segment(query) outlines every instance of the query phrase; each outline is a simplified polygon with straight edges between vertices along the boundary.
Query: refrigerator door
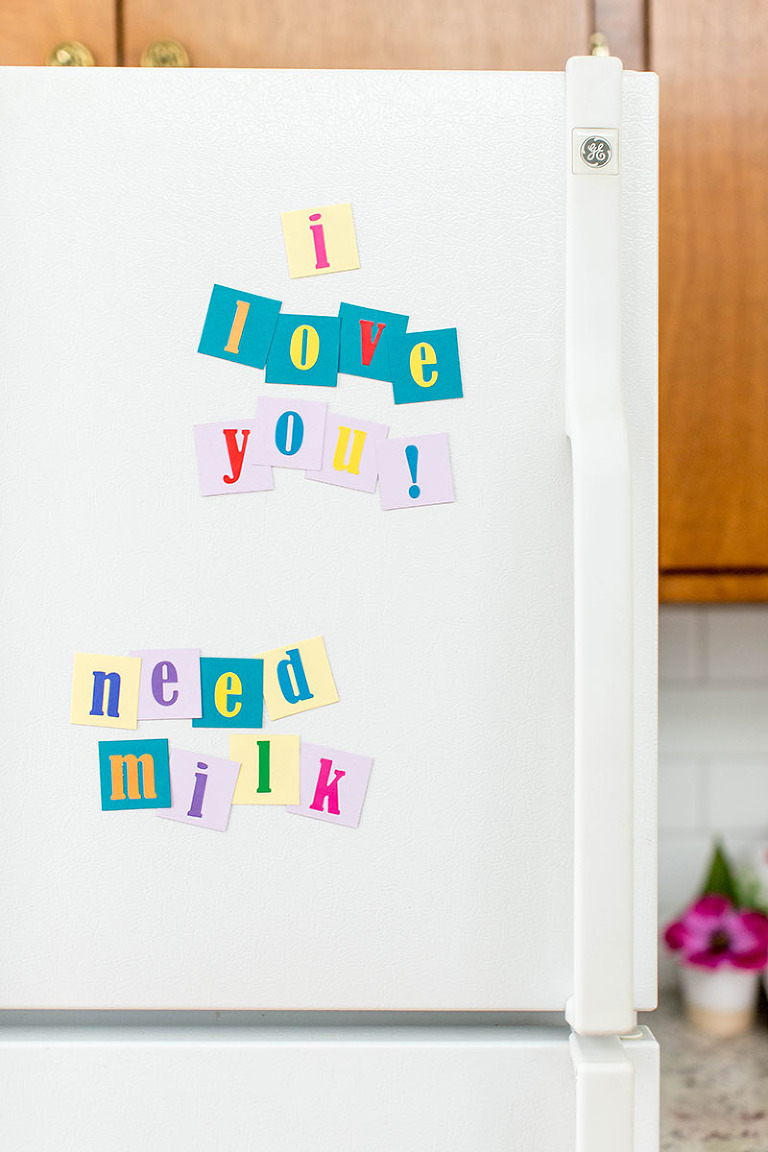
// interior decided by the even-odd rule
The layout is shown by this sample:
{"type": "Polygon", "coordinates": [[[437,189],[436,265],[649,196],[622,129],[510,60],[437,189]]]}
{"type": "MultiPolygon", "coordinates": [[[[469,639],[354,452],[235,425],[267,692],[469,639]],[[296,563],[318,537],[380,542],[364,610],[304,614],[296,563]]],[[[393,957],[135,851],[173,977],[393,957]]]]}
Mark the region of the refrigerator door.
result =
{"type": "MultiPolygon", "coordinates": [[[[2,276],[0,306],[4,416],[0,436],[3,573],[0,626],[4,644],[0,1003],[7,1008],[159,1008],[559,1010],[573,992],[574,651],[571,458],[565,431],[565,80],[563,74],[230,72],[181,70],[2,69],[0,75],[2,276]],[[195,647],[206,657],[244,658],[323,635],[340,701],[264,727],[374,759],[359,828],[336,827],[271,806],[234,806],[225,834],[157,818],[153,812],[100,810],[98,740],[147,737],[205,756],[228,757],[228,732],[177,721],[142,721],[133,733],[69,724],[73,654],[195,647]],[[261,396],[328,402],[331,411],[387,425],[391,439],[448,432],[455,502],[383,512],[378,496],[308,481],[299,470],[275,469],[275,491],[200,497],[192,429],[195,424],[250,419],[261,396]],[[336,316],[341,301],[409,315],[409,330],[459,329],[463,398],[394,405],[391,384],[340,373],[335,389],[266,384],[263,371],[196,352],[213,283],[281,301],[285,313],[336,316]],[[286,266],[281,211],[351,202],[360,255],[359,270],[291,280],[286,266]]],[[[654,1003],[655,371],[655,78],[626,73],[621,108],[623,371],[633,485],[635,780],[635,1007],[654,1003]]]]}
{"type": "Polygon", "coordinates": [[[55,1145],[57,1152],[136,1152],[165,1152],[172,1147],[201,1152],[217,1146],[236,1152],[265,1148],[278,1152],[422,1152],[510,1152],[656,1152],[658,1049],[647,1029],[635,1040],[598,1039],[598,1050],[573,1055],[563,1030],[537,1028],[315,1027],[299,1039],[291,1026],[226,1026],[210,1028],[142,1024],[115,1041],[114,1029],[84,1026],[4,1028],[0,1048],[0,1075],[8,1101],[0,1113],[0,1143],[16,1152],[35,1152],[55,1145]],[[40,1106],[40,1083],[46,1084],[45,1107],[40,1106]]]}

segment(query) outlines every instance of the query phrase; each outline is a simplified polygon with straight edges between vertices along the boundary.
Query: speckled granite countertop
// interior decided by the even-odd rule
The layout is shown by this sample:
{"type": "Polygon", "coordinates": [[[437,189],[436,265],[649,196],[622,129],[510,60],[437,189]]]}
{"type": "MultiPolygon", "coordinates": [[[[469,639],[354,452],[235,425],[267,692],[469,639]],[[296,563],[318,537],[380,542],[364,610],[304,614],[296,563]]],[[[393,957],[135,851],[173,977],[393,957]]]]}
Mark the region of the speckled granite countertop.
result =
{"type": "Polygon", "coordinates": [[[658,1012],[641,1015],[641,1022],[650,1027],[661,1046],[661,1152],[768,1152],[768,1011],[764,998],[754,1029],[747,1035],[728,1040],[709,1038],[694,1030],[685,1022],[680,1001],[675,995],[662,996],[658,1012]]]}

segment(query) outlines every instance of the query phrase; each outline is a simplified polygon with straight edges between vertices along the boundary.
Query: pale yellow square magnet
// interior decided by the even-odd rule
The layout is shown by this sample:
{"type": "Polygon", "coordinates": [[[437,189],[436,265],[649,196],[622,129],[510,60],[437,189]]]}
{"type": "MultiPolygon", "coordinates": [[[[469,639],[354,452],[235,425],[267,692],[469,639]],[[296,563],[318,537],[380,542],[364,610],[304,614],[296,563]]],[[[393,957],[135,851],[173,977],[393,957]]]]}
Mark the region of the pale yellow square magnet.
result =
{"type": "Polygon", "coordinates": [[[70,723],[120,729],[137,728],[141,658],[85,653],[75,653],[71,705],[70,723]]]}
{"type": "Polygon", "coordinates": [[[349,202],[297,211],[285,212],[281,214],[290,278],[297,278],[356,269],[360,267],[351,207],[349,202]]]}
{"type": "Polygon", "coordinates": [[[338,694],[322,637],[316,637],[285,648],[276,649],[260,654],[257,658],[264,661],[264,696],[269,718],[273,721],[305,711],[338,702],[338,694]]]}
{"type": "Polygon", "coordinates": [[[300,736],[283,734],[266,736],[248,734],[232,734],[229,743],[229,758],[241,764],[232,804],[278,805],[298,804],[300,800],[300,779],[299,774],[300,736]]]}

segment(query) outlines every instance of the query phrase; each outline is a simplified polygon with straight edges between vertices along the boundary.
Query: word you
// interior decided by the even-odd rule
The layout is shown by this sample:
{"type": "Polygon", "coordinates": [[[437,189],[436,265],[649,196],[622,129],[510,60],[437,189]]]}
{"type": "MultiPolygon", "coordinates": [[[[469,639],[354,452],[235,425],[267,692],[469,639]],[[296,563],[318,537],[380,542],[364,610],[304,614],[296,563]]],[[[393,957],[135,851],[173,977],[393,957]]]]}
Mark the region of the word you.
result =
{"type": "Polygon", "coordinates": [[[152,808],[160,818],[225,832],[233,805],[281,805],[290,813],[354,828],[358,827],[373,759],[340,750],[303,743],[297,735],[274,735],[262,738],[251,735],[231,736],[229,759],[169,747],[167,739],[99,741],[99,764],[102,811],[152,808]]]}
{"type": "Polygon", "coordinates": [[[458,398],[463,396],[457,329],[451,328],[407,333],[409,316],[341,303],[337,317],[281,313],[283,302],[214,284],[198,349],[200,353],[265,369],[265,383],[336,387],[339,372],[392,383],[395,405],[458,398]]]}
{"type": "Polygon", "coordinates": [[[359,268],[359,260],[351,208],[349,202],[316,208],[282,213],[281,217],[290,277],[297,278],[351,270],[359,268]]]}
{"type": "Polygon", "coordinates": [[[442,433],[388,440],[388,426],[330,413],[325,403],[264,397],[257,400],[255,419],[222,422],[194,426],[200,488],[202,496],[273,490],[273,466],[303,470],[307,479],[373,494],[378,481],[383,510],[454,502],[448,434],[442,433]]]}

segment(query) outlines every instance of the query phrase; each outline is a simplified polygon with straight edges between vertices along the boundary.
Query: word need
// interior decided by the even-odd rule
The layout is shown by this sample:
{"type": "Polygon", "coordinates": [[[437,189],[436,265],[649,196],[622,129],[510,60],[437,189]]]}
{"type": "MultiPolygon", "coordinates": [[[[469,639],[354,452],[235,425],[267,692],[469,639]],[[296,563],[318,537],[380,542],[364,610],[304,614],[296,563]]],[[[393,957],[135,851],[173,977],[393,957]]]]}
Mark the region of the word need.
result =
{"type": "Polygon", "coordinates": [[[137,728],[139,720],[190,719],[194,728],[262,728],[265,703],[271,721],[338,702],[338,694],[322,636],[289,647],[270,650],[252,658],[201,657],[197,649],[168,649],[133,651],[128,657],[77,652],[74,661],[70,721],[74,724],[123,729],[137,728]]]}

